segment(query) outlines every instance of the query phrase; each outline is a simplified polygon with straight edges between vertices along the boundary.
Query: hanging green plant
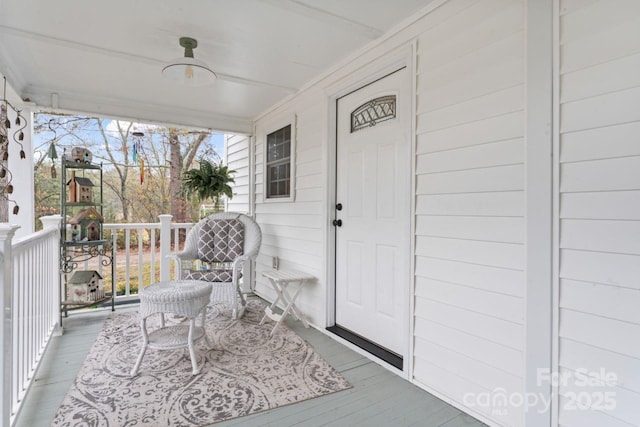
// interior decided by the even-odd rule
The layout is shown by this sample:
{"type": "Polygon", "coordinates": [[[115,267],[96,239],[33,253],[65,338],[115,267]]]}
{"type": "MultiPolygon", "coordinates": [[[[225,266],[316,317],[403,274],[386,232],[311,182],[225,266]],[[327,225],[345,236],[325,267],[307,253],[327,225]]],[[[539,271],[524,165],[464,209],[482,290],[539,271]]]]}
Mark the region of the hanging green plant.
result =
{"type": "Polygon", "coordinates": [[[213,164],[203,158],[199,163],[199,168],[190,169],[183,173],[182,184],[183,192],[186,197],[195,197],[202,202],[211,198],[216,204],[220,196],[225,195],[230,199],[234,196],[230,184],[235,182],[232,174],[236,172],[221,164],[213,164]]]}

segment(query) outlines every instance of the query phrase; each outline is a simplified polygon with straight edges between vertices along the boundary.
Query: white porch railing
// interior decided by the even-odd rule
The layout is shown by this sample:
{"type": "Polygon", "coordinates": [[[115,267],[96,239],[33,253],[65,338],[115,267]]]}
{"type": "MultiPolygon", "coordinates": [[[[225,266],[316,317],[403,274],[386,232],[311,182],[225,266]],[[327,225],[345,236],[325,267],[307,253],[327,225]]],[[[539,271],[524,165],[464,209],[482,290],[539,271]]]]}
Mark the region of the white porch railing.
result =
{"type": "Polygon", "coordinates": [[[160,280],[168,280],[174,278],[167,255],[181,251],[184,238],[180,239],[192,228],[193,223],[171,223],[171,215],[159,215],[160,223],[152,223],[103,224],[103,228],[107,236],[115,237],[116,253],[114,262],[116,263],[116,276],[113,281],[114,285],[125,283],[123,288],[117,287],[116,301],[122,301],[136,297],[138,289],[160,280]]]}
{"type": "MultiPolygon", "coordinates": [[[[22,239],[13,239],[17,226],[0,223],[0,305],[2,312],[0,319],[0,359],[2,366],[0,373],[1,394],[0,399],[0,427],[11,426],[29,389],[41,359],[54,332],[59,325],[60,302],[60,240],[59,229],[61,221],[61,216],[41,217],[45,229],[22,239]]],[[[117,224],[104,224],[105,237],[111,236],[116,246],[114,287],[117,291],[116,300],[136,298],[137,289],[159,280],[168,280],[172,279],[171,262],[166,256],[182,249],[183,237],[194,224],[188,223],[171,223],[172,215],[159,215],[159,223],[117,224]],[[122,290],[117,288],[116,283],[125,283],[122,290]]],[[[96,260],[86,261],[82,268],[92,267],[102,272],[103,265],[96,260]]]]}
{"type": "Polygon", "coordinates": [[[2,334],[2,346],[0,353],[3,368],[0,375],[2,411],[0,425],[5,426],[11,425],[20,408],[21,402],[28,391],[45,350],[56,327],[59,313],[58,273],[59,269],[59,232],[60,216],[43,218],[44,230],[21,239],[13,240],[14,232],[19,227],[0,223],[0,267],[4,273],[0,277],[2,314],[0,322],[2,334]]]}

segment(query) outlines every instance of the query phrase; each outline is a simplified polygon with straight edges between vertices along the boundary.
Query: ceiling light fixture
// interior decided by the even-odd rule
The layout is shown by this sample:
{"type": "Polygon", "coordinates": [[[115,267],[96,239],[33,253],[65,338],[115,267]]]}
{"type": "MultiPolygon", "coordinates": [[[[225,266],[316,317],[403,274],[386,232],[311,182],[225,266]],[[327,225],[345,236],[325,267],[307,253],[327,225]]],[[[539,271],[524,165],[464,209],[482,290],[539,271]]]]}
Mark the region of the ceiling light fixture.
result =
{"type": "Polygon", "coordinates": [[[189,37],[181,37],[179,40],[179,45],[185,48],[184,57],[174,59],[163,68],[162,73],[164,77],[177,83],[189,86],[200,86],[212,83],[216,78],[215,73],[209,68],[207,64],[202,61],[195,59],[193,55],[193,51],[197,46],[197,40],[189,37]]]}

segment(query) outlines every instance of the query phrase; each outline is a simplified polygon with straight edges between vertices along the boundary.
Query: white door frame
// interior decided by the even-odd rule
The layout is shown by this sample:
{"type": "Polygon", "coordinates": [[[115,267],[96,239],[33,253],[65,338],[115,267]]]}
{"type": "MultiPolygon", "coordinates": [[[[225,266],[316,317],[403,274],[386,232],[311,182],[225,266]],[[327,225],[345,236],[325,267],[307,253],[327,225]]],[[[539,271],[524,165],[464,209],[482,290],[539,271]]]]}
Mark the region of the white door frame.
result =
{"type": "Polygon", "coordinates": [[[338,337],[333,336],[354,350],[393,371],[406,379],[411,379],[413,370],[412,354],[413,344],[413,323],[415,277],[413,273],[415,269],[415,199],[415,173],[416,131],[416,101],[415,92],[416,70],[416,43],[414,42],[395,50],[357,70],[344,79],[328,87],[326,91],[327,119],[327,139],[326,151],[327,190],[325,207],[326,257],[325,267],[327,282],[326,327],[335,325],[335,279],[336,269],[335,260],[336,252],[335,231],[331,223],[335,218],[337,157],[336,149],[337,137],[337,100],[342,97],[390,74],[404,67],[407,68],[406,78],[411,79],[408,110],[410,115],[410,172],[411,177],[410,218],[410,256],[409,289],[406,293],[404,302],[405,312],[405,331],[407,335],[407,345],[401,355],[404,363],[401,371],[354,345],[338,337]]]}

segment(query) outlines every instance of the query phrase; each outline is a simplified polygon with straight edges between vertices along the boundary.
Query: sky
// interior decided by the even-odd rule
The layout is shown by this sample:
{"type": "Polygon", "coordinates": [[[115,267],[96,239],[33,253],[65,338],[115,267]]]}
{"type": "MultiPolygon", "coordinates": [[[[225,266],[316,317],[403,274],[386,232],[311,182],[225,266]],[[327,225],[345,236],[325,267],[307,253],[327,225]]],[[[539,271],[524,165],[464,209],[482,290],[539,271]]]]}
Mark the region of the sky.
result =
{"type": "MultiPolygon", "coordinates": [[[[59,136],[60,132],[56,133],[52,131],[45,131],[34,134],[34,160],[37,161],[42,155],[46,155],[51,141],[55,137],[59,136]]],[[[93,126],[77,132],[82,139],[89,141],[93,140],[97,142],[102,140],[98,126],[93,126]]],[[[138,123],[134,123],[130,132],[143,132],[147,136],[156,132],[161,126],[152,124],[138,123]]],[[[224,134],[213,134],[211,138],[210,143],[221,157],[224,155],[224,134]]],[[[108,134],[112,134],[115,138],[117,135],[117,121],[110,119],[102,119],[103,126],[108,134]]],[[[58,156],[62,155],[61,145],[67,146],[72,145],[81,145],[81,142],[74,138],[66,137],[56,144],[58,156]]],[[[121,127],[125,128],[131,123],[120,119],[121,127]]],[[[98,150],[95,155],[102,157],[98,150]]],[[[131,138],[131,145],[135,139],[131,138]]]]}

